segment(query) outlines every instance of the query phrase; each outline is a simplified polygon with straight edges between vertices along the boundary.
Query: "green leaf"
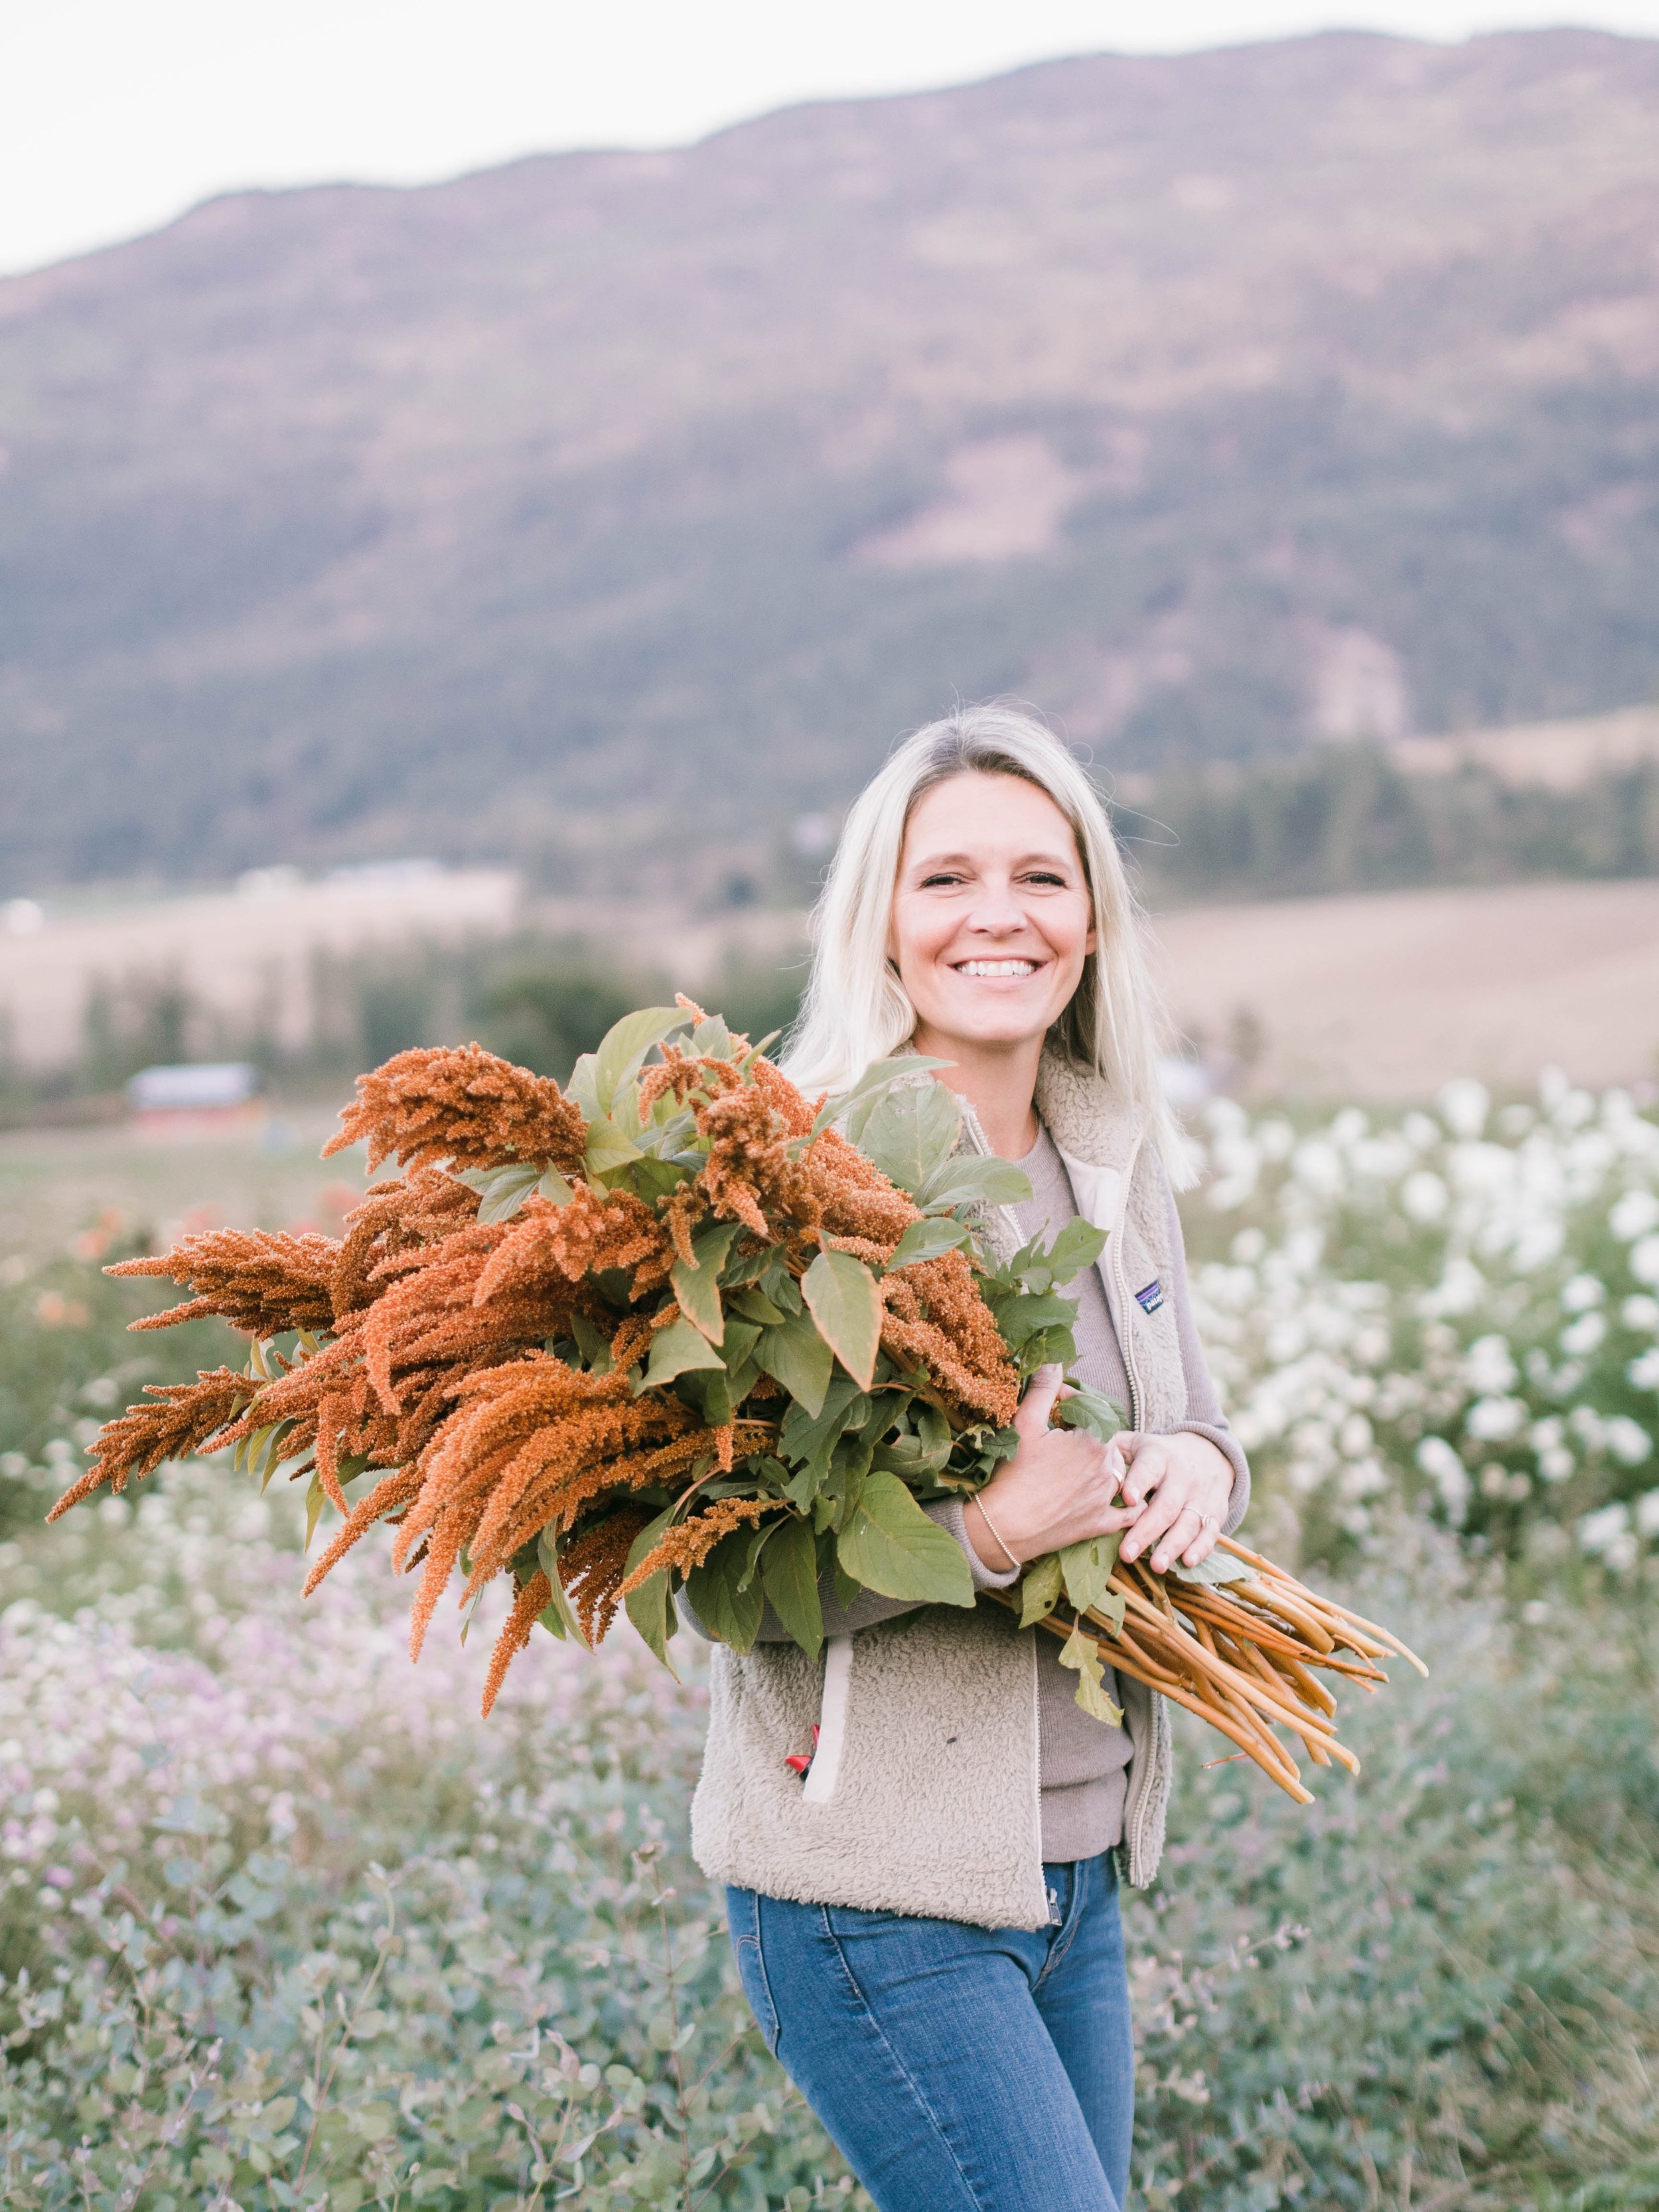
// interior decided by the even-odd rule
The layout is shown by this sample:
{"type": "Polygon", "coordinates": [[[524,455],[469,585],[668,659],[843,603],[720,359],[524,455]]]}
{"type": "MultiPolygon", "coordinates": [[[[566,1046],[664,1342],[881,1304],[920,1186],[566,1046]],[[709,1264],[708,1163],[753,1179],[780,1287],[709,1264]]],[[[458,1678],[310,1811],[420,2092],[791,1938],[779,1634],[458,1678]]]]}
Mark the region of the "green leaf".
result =
{"type": "Polygon", "coordinates": [[[860,1149],[898,1187],[914,1194],[923,1189],[948,1158],[956,1142],[960,1127],[960,1107],[947,1087],[936,1082],[893,1091],[879,1101],[864,1123],[857,1140],[860,1149]]]}
{"type": "Polygon", "coordinates": [[[969,1242],[971,1233],[966,1225],[948,1217],[934,1217],[915,1221],[907,1227],[886,1267],[886,1273],[935,1258],[969,1242]]]}
{"type": "Polygon", "coordinates": [[[602,1112],[597,1092],[597,1055],[592,1053],[585,1053],[577,1059],[564,1092],[580,1109],[586,1121],[592,1121],[602,1112]]]}
{"type": "MultiPolygon", "coordinates": [[[[673,1671],[666,1650],[675,1626],[671,1571],[665,1567],[651,1576],[624,1600],[624,1607],[635,1629],[661,1662],[673,1671]]],[[[629,1548],[624,1577],[648,1556],[676,1517],[680,1507],[677,1500],[641,1531],[629,1548]]]]}
{"type": "Polygon", "coordinates": [[[1215,1586],[1257,1579],[1257,1571],[1234,1556],[1217,1549],[1212,1551],[1197,1567],[1188,1566],[1177,1560],[1167,1571],[1170,1575],[1189,1584],[1215,1586]]]}
{"type": "Polygon", "coordinates": [[[1030,1181],[1017,1165],[994,1156],[956,1153],[945,1161],[917,1195],[919,1203],[935,1210],[966,1205],[1018,1205],[1032,1198],[1030,1181]]]}
{"type": "Polygon", "coordinates": [[[971,1607],[975,1600],[971,1574],[961,1547],[949,1533],[928,1518],[897,1476],[875,1470],[866,1478],[857,1505],[836,1543],[839,1565],[863,1586],[894,1599],[971,1607]]]}
{"type": "MultiPolygon", "coordinates": [[[[732,1380],[735,1403],[743,1394],[736,1390],[736,1379],[763,1333],[758,1324],[734,1316],[727,1316],[720,1348],[724,1363],[732,1380]]],[[[745,1388],[752,1387],[753,1376],[745,1388]]]]}
{"type": "Polygon", "coordinates": [[[1020,1627],[1030,1628],[1052,1613],[1060,1595],[1063,1575],[1060,1553],[1050,1553],[1031,1562],[1020,1585],[1021,1613],[1020,1627]]]}
{"type": "Polygon", "coordinates": [[[739,1224],[729,1223],[704,1227],[692,1240],[693,1267],[677,1256],[671,1270],[671,1280],[682,1312],[712,1345],[721,1345],[725,1333],[725,1318],[720,1298],[719,1274],[731,1245],[738,1232],[739,1224]]]}
{"type": "Polygon", "coordinates": [[[304,1499],[306,1522],[302,1550],[307,1551],[327,1499],[319,1475],[313,1474],[304,1499]]]}
{"type": "Polygon", "coordinates": [[[729,1291],[726,1299],[727,1309],[763,1327],[783,1324],[790,1316],[757,1288],[750,1285],[738,1287],[729,1291]]]}
{"type": "Polygon", "coordinates": [[[1058,1553],[1067,1597],[1073,1608],[1081,1613],[1100,1605],[1107,1594],[1107,1585],[1116,1564],[1121,1540],[1120,1533],[1110,1533],[1066,1546],[1058,1553]]]}
{"type": "Polygon", "coordinates": [[[823,1626],[818,1587],[817,1546],[811,1528],[805,1521],[792,1517],[774,1525],[774,1533],[762,1556],[761,1565],[764,1593],[783,1627],[811,1657],[817,1659],[823,1643],[823,1626]]]}
{"type": "Polygon", "coordinates": [[[1053,1283],[1064,1284],[1098,1261],[1109,1240],[1108,1233],[1079,1217],[1073,1217],[1057,1236],[1045,1257],[1053,1283]]]}
{"type": "Polygon", "coordinates": [[[1054,1412],[1057,1425],[1069,1428],[1086,1430],[1102,1442],[1108,1442],[1126,1426],[1123,1411],[1114,1401],[1082,1385],[1072,1385],[1071,1394],[1059,1400],[1054,1412]]]}
{"type": "Polygon", "coordinates": [[[1093,1617],[1107,1625],[1114,1636],[1121,1634],[1127,1613],[1127,1598],[1120,1593],[1109,1593],[1091,1609],[1093,1617]]]}
{"type": "Polygon", "coordinates": [[[785,1412],[779,1441],[781,1455],[792,1467],[822,1461],[826,1466],[832,1445],[846,1426],[860,1425],[872,1402],[861,1393],[856,1382],[845,1375],[833,1375],[818,1414],[810,1414],[799,1403],[793,1403],[785,1412]]]}
{"type": "Polygon", "coordinates": [[[815,1136],[831,1125],[838,1122],[844,1127],[850,1140],[857,1144],[860,1128],[873,1104],[892,1083],[909,1075],[932,1072],[950,1063],[916,1055],[900,1055],[873,1063],[848,1091],[828,1099],[812,1123],[811,1134],[815,1136]]]}
{"type": "Polygon", "coordinates": [[[735,1541],[730,1536],[719,1544],[708,1560],[687,1576],[687,1594],[699,1619],[712,1637],[742,1655],[751,1649],[763,1617],[765,1600],[763,1587],[758,1581],[739,1588],[750,1540],[747,1532],[741,1532],[735,1541]]]}
{"type": "Polygon", "coordinates": [[[1103,1689],[1104,1668],[1093,1642],[1081,1624],[1077,1626],[1059,1654],[1060,1664],[1077,1671],[1079,1676],[1075,1702],[1086,1712],[1106,1724],[1121,1727],[1123,1713],[1111,1700],[1103,1689]]]}
{"type": "Polygon", "coordinates": [[[597,1177],[641,1158],[641,1150],[605,1115],[601,1114],[588,1121],[583,1164],[586,1174],[597,1177]]]}
{"type": "Polygon", "coordinates": [[[819,1332],[849,1374],[866,1390],[872,1383],[883,1307],[875,1279],[867,1267],[849,1254],[822,1249],[802,1279],[800,1289],[819,1332]]]}
{"type": "Polygon", "coordinates": [[[680,1007],[640,1009],[623,1018],[605,1035],[593,1056],[593,1087],[599,1111],[609,1115],[623,1085],[638,1071],[650,1049],[675,1030],[690,1026],[691,1018],[680,1007]]]}
{"type": "Polygon", "coordinates": [[[517,1162],[480,1172],[474,1184],[481,1194],[477,1219],[480,1224],[489,1224],[512,1218],[521,1209],[525,1200],[541,1180],[542,1170],[534,1163],[517,1162]]]}
{"type": "Polygon", "coordinates": [[[754,1358],[764,1372],[776,1379],[808,1415],[815,1419],[823,1409],[834,1368],[834,1353],[809,1317],[803,1313],[763,1329],[754,1346],[754,1358]]]}
{"type": "Polygon", "coordinates": [[[725,1370],[720,1354],[690,1322],[682,1318],[653,1333],[650,1359],[643,1379],[647,1387],[667,1383],[679,1375],[697,1369],[725,1370]]]}
{"type": "Polygon", "coordinates": [[[1036,1334],[1052,1328],[1070,1329],[1075,1323],[1078,1310],[1076,1304],[1055,1292],[1040,1295],[1026,1294],[996,1301],[995,1311],[999,1329],[1010,1349],[1017,1350],[1036,1334]]]}
{"type": "Polygon", "coordinates": [[[555,1168],[549,1166],[544,1170],[537,1188],[539,1194],[561,1206],[569,1203],[574,1196],[574,1189],[569,1182],[555,1168]]]}

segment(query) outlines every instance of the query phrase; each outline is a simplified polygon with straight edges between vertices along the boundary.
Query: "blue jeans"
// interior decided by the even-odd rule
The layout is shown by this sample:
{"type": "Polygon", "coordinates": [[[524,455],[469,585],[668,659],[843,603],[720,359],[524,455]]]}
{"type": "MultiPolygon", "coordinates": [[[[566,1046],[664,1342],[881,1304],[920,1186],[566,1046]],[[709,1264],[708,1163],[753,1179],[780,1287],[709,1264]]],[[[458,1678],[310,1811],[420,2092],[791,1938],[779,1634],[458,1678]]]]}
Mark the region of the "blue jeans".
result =
{"type": "Polygon", "coordinates": [[[881,2212],[1120,2212],[1127,2191],[1133,2119],[1133,2047],[1115,1864],[1110,1855],[1045,1868],[1054,1921],[1042,1930],[988,1929],[949,1921],[784,1901],[746,1889],[727,1889],[728,1919],[741,1980],[766,2042],[805,2095],[881,2212]]]}

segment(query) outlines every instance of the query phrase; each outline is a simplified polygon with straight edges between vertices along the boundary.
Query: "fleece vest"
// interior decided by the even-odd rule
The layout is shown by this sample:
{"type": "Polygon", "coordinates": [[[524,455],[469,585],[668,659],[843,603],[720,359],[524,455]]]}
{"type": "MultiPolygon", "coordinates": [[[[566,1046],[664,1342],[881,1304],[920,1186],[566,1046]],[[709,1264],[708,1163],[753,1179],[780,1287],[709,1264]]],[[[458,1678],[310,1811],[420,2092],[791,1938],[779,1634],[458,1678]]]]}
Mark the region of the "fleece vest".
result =
{"type": "MultiPolygon", "coordinates": [[[[971,1610],[934,1605],[830,1644],[816,1662],[791,1644],[761,1644],[744,1656],[718,1645],[712,1655],[709,1726],[704,1763],[692,1808],[693,1855],[710,1878],[788,1899],[1032,1929],[1047,1924],[1049,1909],[1041,1861],[1036,1630],[1022,1632],[1006,1608],[986,1601],[971,1610]],[[814,1748],[817,1747],[804,1784],[787,1761],[814,1748]]],[[[1080,1211],[1108,1236],[1099,1270],[1132,1389],[1131,1425],[1153,1431],[1176,1428],[1186,1414],[1186,1393],[1171,1288],[1175,1279],[1164,1173],[1141,1122],[1091,1071],[1045,1053],[1036,1085],[1036,1106],[1066,1162],[1080,1211]]],[[[1161,1856],[1172,1768],[1167,1701],[1126,1676],[1119,1679],[1133,1750],[1119,1866],[1132,1886],[1151,1883],[1161,1856]]],[[[1005,1257],[1023,1241],[1009,1209],[990,1208],[980,1226],[988,1243],[1005,1257]]],[[[963,1147],[989,1152],[971,1109],[963,1111],[963,1147]]]]}

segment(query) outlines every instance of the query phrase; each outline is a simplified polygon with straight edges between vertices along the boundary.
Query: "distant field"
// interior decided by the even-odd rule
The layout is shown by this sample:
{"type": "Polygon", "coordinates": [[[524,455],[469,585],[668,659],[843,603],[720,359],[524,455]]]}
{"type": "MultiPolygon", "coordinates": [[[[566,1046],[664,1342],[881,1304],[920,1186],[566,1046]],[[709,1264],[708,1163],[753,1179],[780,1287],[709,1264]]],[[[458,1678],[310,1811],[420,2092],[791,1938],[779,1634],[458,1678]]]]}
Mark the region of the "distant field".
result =
{"type": "Polygon", "coordinates": [[[1257,1093],[1399,1100],[1425,1097],[1451,1075],[1469,1073],[1501,1086],[1529,1086],[1541,1066],[1556,1065],[1585,1085],[1651,1080],[1659,1074],[1659,882],[1524,884],[1274,902],[1177,911],[1158,918],[1166,986],[1178,1018],[1189,1031],[1222,1043],[1243,1012],[1261,1025],[1264,1050],[1251,1082],[1257,1093]]]}

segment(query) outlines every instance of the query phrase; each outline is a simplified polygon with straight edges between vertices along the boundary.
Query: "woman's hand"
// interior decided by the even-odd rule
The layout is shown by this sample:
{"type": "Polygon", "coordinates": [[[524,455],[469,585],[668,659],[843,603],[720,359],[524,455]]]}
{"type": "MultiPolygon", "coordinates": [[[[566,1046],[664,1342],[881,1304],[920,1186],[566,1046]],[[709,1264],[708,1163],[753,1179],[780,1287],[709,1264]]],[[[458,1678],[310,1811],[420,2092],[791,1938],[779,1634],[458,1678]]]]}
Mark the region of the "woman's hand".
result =
{"type": "Polygon", "coordinates": [[[1176,1558],[1194,1567],[1214,1548],[1231,1497],[1234,1475],[1231,1463],[1212,1442],[1189,1431],[1158,1435],[1123,1431],[1113,1440],[1127,1463],[1121,1490],[1125,1506],[1136,1509],[1128,1522],[1119,1556],[1127,1562],[1150,1553],[1150,1565],[1157,1572],[1165,1571],[1176,1558]]]}
{"type": "Polygon", "coordinates": [[[1014,1419],[1021,1445],[979,1496],[964,1508],[965,1531],[983,1565],[997,1574],[1077,1541],[1132,1525],[1146,1509],[1140,1497],[1127,1510],[1115,1503],[1127,1462],[1118,1437],[1104,1445],[1085,1431],[1049,1427],[1052,1412],[1062,1388],[1062,1370],[1057,1364],[1036,1370],[1014,1419]]]}
{"type": "Polygon", "coordinates": [[[983,1565],[996,1573],[1098,1534],[1123,1531],[1122,1557],[1131,1560],[1150,1551],[1152,1568],[1163,1572],[1176,1557],[1194,1566],[1213,1548],[1231,1493],[1233,1470],[1224,1454],[1207,1439],[1187,1431],[1163,1436],[1125,1431],[1104,1446],[1085,1431],[1051,1428],[1048,1422],[1062,1387],[1062,1370],[1054,1365],[1035,1374],[1014,1421],[1022,1442],[1015,1455],[964,1510],[964,1529],[983,1565]]]}

